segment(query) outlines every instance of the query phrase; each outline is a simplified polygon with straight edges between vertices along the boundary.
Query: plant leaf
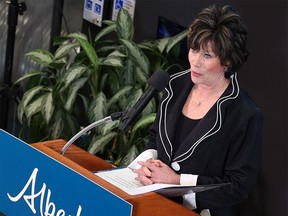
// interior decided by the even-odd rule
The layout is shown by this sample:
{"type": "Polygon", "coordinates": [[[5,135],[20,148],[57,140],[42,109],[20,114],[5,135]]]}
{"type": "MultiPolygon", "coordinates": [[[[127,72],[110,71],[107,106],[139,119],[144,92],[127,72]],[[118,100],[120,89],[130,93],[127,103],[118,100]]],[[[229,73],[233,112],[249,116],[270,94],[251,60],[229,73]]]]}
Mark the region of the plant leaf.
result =
{"type": "Polygon", "coordinates": [[[126,86],[121,89],[114,95],[112,96],[114,97],[110,98],[107,104],[108,108],[113,104],[120,100],[121,100],[121,98],[126,96],[128,92],[132,89],[132,86],[126,86]]]}
{"type": "Polygon", "coordinates": [[[74,135],[80,130],[80,125],[79,127],[78,121],[75,117],[75,116],[64,110],[63,109],[64,117],[64,128],[62,134],[62,137],[69,139],[74,135]],[[69,125],[69,127],[68,128],[65,126],[69,125]],[[64,133],[65,136],[63,136],[64,133]]]}
{"type": "Polygon", "coordinates": [[[107,25],[111,25],[116,23],[116,21],[112,20],[103,20],[102,22],[107,25]]]}
{"type": "Polygon", "coordinates": [[[90,102],[88,98],[81,94],[79,94],[79,95],[82,100],[85,112],[87,109],[88,111],[89,102],[90,102]]]}
{"type": "Polygon", "coordinates": [[[147,84],[148,76],[148,74],[146,73],[137,66],[135,67],[136,75],[138,82],[142,84],[143,85],[147,84]]]}
{"type": "Polygon", "coordinates": [[[23,106],[21,104],[21,102],[20,102],[17,108],[17,117],[21,125],[22,123],[23,125],[23,120],[24,110],[23,106]]]}
{"type": "Polygon", "coordinates": [[[118,127],[119,123],[119,120],[115,120],[115,121],[106,122],[101,128],[101,134],[105,135],[117,127],[118,127]]]}
{"type": "Polygon", "coordinates": [[[36,86],[32,88],[25,92],[23,96],[21,101],[21,105],[22,105],[25,110],[26,108],[33,98],[38,94],[44,89],[45,89],[45,87],[41,85],[37,85],[39,86],[36,86]]]}
{"type": "Polygon", "coordinates": [[[80,39],[87,40],[87,36],[84,34],[80,32],[75,32],[70,34],[66,37],[71,38],[80,39]]]}
{"type": "Polygon", "coordinates": [[[145,128],[150,125],[154,122],[156,117],[156,113],[153,113],[143,116],[137,121],[136,122],[133,127],[132,132],[132,136],[134,136],[135,132],[140,129],[143,128],[145,128]]]}
{"type": "Polygon", "coordinates": [[[137,104],[136,103],[143,94],[143,92],[141,88],[140,89],[136,89],[131,92],[131,94],[128,99],[129,104],[127,104],[126,109],[128,110],[133,106],[135,105],[133,104],[137,104]]]}
{"type": "Polygon", "coordinates": [[[153,52],[158,51],[157,48],[155,41],[153,41],[145,40],[138,44],[139,48],[144,49],[142,50],[147,50],[153,52]]]}
{"type": "Polygon", "coordinates": [[[132,40],[134,35],[134,30],[133,21],[131,15],[123,8],[122,7],[119,11],[117,18],[116,24],[117,26],[117,31],[119,39],[132,40]]]}
{"type": "Polygon", "coordinates": [[[85,77],[83,77],[73,82],[69,89],[68,97],[65,104],[65,109],[70,112],[73,107],[75,101],[79,90],[80,89],[84,86],[87,81],[87,78],[85,77]]]}
{"type": "Polygon", "coordinates": [[[122,61],[119,57],[113,56],[109,56],[103,59],[99,59],[101,65],[104,65],[116,67],[123,67],[122,61]]]}
{"type": "Polygon", "coordinates": [[[96,96],[92,101],[88,109],[88,112],[89,118],[91,122],[99,120],[106,116],[107,112],[107,102],[105,94],[103,92],[99,92],[96,96]]]}
{"type": "Polygon", "coordinates": [[[120,57],[123,58],[128,56],[118,50],[115,50],[108,55],[110,57],[111,56],[120,57]]]}
{"type": "Polygon", "coordinates": [[[116,23],[114,22],[112,23],[108,26],[102,29],[96,36],[94,40],[94,42],[97,42],[99,39],[108,34],[111,32],[116,31],[116,23]]]}
{"type": "Polygon", "coordinates": [[[79,44],[75,43],[69,43],[67,44],[61,45],[56,51],[54,55],[55,59],[59,59],[65,56],[73,49],[79,46],[79,44]]]}
{"type": "Polygon", "coordinates": [[[49,124],[50,121],[54,111],[55,107],[53,103],[53,101],[52,92],[48,92],[46,95],[41,112],[43,117],[46,122],[46,124],[49,124]]]}
{"type": "Polygon", "coordinates": [[[47,66],[54,61],[54,58],[52,54],[48,51],[44,49],[38,49],[31,51],[24,55],[30,58],[37,63],[44,66],[47,66]]]}
{"type": "Polygon", "coordinates": [[[76,38],[77,40],[78,41],[85,52],[89,59],[92,64],[92,65],[97,66],[98,64],[98,58],[96,52],[94,48],[88,41],[81,38],[76,38]]]}
{"type": "Polygon", "coordinates": [[[110,132],[108,134],[96,137],[93,138],[89,147],[88,150],[91,154],[95,154],[104,150],[105,146],[115,137],[116,137],[118,133],[116,132],[110,132]]]}
{"type": "Polygon", "coordinates": [[[139,150],[137,149],[136,145],[132,145],[128,152],[123,158],[120,163],[121,163],[121,166],[125,166],[125,167],[129,165],[139,154],[139,150]]]}
{"type": "Polygon", "coordinates": [[[61,92],[65,90],[68,87],[76,80],[84,74],[87,69],[88,68],[84,65],[75,65],[71,67],[63,74],[63,75],[60,79],[57,88],[57,92],[61,92]]]}
{"type": "Polygon", "coordinates": [[[143,110],[142,112],[142,116],[146,115],[150,113],[152,113],[156,111],[156,103],[154,98],[153,97],[151,101],[150,99],[150,101],[143,110]]]}
{"type": "Polygon", "coordinates": [[[133,59],[131,58],[126,58],[125,63],[124,61],[125,69],[124,71],[123,69],[119,75],[120,83],[122,83],[122,85],[130,85],[134,86],[136,85],[135,72],[135,63],[133,59]]]}
{"type": "Polygon", "coordinates": [[[27,118],[27,119],[31,119],[31,117],[37,113],[41,112],[43,104],[47,97],[47,93],[45,94],[44,94],[40,96],[31,103],[29,103],[29,104],[25,109],[25,114],[27,118]]]}
{"type": "Polygon", "coordinates": [[[164,49],[165,50],[169,43],[169,38],[164,38],[160,39],[156,41],[156,45],[158,49],[160,52],[161,53],[163,53],[164,49]]]}
{"type": "Polygon", "coordinates": [[[54,120],[52,125],[49,130],[49,133],[51,137],[51,139],[56,139],[60,137],[61,137],[62,132],[64,128],[64,123],[63,112],[60,110],[59,109],[56,113],[55,118],[55,120],[54,120]]]}
{"type": "Polygon", "coordinates": [[[28,78],[30,78],[34,76],[44,76],[47,74],[41,71],[31,71],[26,73],[13,83],[13,85],[15,85],[19,83],[28,78]]]}
{"type": "Polygon", "coordinates": [[[134,60],[140,67],[143,71],[143,72],[147,74],[149,73],[149,69],[150,65],[149,61],[147,57],[144,53],[134,42],[126,40],[121,40],[121,43],[125,45],[126,49],[127,47],[131,56],[134,60]]]}
{"type": "Polygon", "coordinates": [[[169,38],[169,40],[166,50],[167,53],[169,53],[172,48],[183,39],[187,37],[188,31],[188,29],[185,30],[178,34],[174,36],[169,38]]]}

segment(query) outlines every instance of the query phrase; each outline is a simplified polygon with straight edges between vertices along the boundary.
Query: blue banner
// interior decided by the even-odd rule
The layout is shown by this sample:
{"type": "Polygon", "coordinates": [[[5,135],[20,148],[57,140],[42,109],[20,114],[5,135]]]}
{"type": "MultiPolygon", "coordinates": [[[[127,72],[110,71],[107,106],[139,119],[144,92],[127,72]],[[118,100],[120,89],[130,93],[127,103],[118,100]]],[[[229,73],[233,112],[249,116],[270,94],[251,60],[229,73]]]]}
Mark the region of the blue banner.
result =
{"type": "Polygon", "coordinates": [[[112,216],[125,216],[132,215],[132,205],[104,188],[74,171],[45,154],[37,150],[28,144],[16,138],[4,131],[0,129],[0,212],[6,215],[12,216],[16,215],[67,216],[95,216],[99,215],[112,216]]]}

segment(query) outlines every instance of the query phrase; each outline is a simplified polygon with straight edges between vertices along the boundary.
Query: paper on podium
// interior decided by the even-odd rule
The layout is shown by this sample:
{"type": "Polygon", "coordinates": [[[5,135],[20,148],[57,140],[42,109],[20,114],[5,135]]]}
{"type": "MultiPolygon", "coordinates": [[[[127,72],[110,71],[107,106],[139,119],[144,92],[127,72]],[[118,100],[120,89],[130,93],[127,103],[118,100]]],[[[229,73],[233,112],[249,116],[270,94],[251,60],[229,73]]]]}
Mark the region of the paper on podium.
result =
{"type": "Polygon", "coordinates": [[[158,183],[146,186],[143,185],[135,179],[138,175],[131,170],[136,168],[140,165],[136,162],[140,160],[138,156],[128,167],[122,168],[116,168],[111,170],[105,171],[101,171],[94,174],[98,176],[119,188],[129,194],[134,195],[141,194],[153,191],[169,197],[176,196],[181,196],[190,193],[195,193],[203,191],[212,189],[226,185],[231,183],[229,183],[205,185],[187,186],[171,184],[162,184],[158,183]]]}

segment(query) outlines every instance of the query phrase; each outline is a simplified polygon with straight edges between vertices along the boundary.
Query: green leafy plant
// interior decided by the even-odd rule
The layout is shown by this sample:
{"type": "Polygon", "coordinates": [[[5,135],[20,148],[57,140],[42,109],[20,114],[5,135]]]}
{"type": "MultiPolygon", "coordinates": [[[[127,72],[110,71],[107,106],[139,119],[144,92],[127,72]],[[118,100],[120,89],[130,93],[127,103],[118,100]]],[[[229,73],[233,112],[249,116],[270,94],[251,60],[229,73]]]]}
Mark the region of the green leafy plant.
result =
{"type": "MultiPolygon", "coordinates": [[[[169,59],[178,55],[181,40],[186,36],[187,30],[173,37],[156,40],[147,40],[140,43],[133,42],[134,30],[133,21],[126,10],[121,9],[116,21],[103,21],[107,25],[96,36],[94,40],[88,40],[87,36],[81,33],[74,33],[60,37],[55,42],[59,47],[54,54],[44,49],[36,49],[25,55],[41,66],[41,70],[29,71],[17,80],[15,84],[26,80],[25,92],[18,108],[18,118],[24,129],[29,129],[31,134],[29,142],[62,138],[68,140],[82,128],[115,112],[127,110],[132,107],[141,96],[147,87],[147,80],[151,74],[159,69],[169,70],[175,66],[182,67],[171,63],[169,59]],[[109,38],[114,34],[113,40],[109,38]]],[[[127,165],[138,155],[147,141],[147,127],[154,121],[159,95],[146,106],[137,122],[127,132],[120,132],[117,128],[119,121],[109,122],[91,130],[89,135],[84,136],[78,144],[93,154],[98,154],[118,165],[127,165]]]]}

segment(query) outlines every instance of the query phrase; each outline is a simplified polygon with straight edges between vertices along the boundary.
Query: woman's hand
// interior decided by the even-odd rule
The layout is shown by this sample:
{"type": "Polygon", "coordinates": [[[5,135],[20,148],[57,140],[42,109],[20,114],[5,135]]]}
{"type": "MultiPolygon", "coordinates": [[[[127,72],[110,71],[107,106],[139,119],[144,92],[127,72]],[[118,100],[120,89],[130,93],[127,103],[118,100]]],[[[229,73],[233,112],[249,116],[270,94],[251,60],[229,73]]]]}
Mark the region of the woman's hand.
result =
{"type": "Polygon", "coordinates": [[[175,184],[180,184],[180,175],[176,174],[170,167],[161,161],[159,160],[149,160],[145,162],[142,161],[138,162],[141,166],[141,168],[133,170],[133,172],[137,173],[139,175],[135,178],[144,185],[148,185],[156,183],[175,184]]]}

